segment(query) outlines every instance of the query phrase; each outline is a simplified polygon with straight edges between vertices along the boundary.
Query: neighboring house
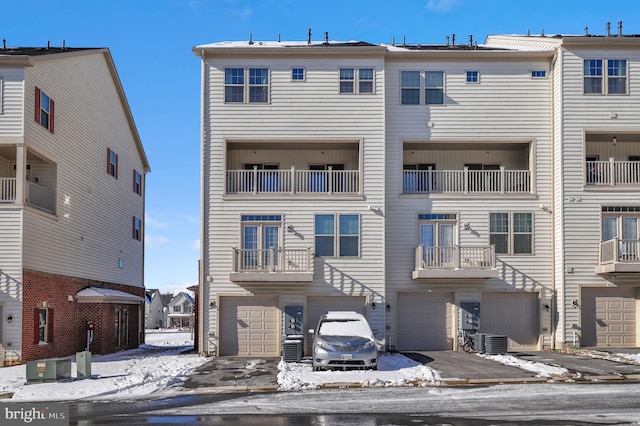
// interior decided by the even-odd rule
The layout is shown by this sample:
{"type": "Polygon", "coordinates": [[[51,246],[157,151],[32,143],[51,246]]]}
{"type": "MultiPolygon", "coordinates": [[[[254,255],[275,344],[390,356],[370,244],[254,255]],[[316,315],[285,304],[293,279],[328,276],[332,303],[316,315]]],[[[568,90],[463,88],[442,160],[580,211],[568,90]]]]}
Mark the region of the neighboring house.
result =
{"type": "Polygon", "coordinates": [[[166,306],[163,301],[163,298],[159,290],[155,289],[147,289],[145,297],[145,328],[150,329],[154,329],[165,328],[167,324],[166,319],[166,306]]]}
{"type": "Polygon", "coordinates": [[[142,321],[144,296],[143,277],[143,247],[144,185],[149,166],[109,50],[101,48],[16,48],[3,46],[0,50],[0,280],[0,343],[9,356],[25,361],[70,355],[87,347],[87,323],[93,323],[92,353],[105,353],[136,347],[144,340],[142,321]]]}
{"type": "Polygon", "coordinates": [[[284,334],[305,334],[325,310],[352,310],[365,313],[383,350],[455,350],[465,333],[480,332],[507,336],[510,350],[535,350],[577,345],[638,346],[640,253],[637,220],[640,215],[640,114],[630,106],[638,101],[629,82],[640,69],[640,37],[489,36],[486,44],[406,45],[374,45],[362,42],[221,42],[192,48],[203,61],[203,209],[200,302],[200,352],[214,355],[279,356],[284,334]]]}
{"type": "Polygon", "coordinates": [[[168,328],[192,328],[194,323],[194,299],[188,294],[184,292],[178,292],[171,300],[167,306],[167,320],[168,328]]]}

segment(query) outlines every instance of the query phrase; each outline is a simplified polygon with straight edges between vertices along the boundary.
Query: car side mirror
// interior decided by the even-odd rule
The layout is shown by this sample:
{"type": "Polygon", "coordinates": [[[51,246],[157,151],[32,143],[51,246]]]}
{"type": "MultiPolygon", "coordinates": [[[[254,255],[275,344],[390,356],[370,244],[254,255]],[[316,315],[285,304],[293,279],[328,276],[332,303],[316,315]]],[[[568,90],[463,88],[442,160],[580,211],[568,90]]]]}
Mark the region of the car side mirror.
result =
{"type": "Polygon", "coordinates": [[[315,331],[314,329],[309,329],[308,332],[310,335],[314,335],[315,331]]]}

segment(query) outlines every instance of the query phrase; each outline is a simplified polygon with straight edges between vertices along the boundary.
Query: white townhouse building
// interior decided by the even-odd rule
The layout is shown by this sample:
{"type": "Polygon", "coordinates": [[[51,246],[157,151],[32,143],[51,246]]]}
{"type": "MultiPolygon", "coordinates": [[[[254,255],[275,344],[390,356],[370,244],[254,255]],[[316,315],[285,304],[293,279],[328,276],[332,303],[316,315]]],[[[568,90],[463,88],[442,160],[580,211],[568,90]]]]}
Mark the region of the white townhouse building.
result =
{"type": "Polygon", "coordinates": [[[403,44],[377,45],[355,42],[220,42],[192,48],[202,60],[202,280],[200,288],[200,352],[218,355],[279,355],[284,334],[303,334],[309,340],[306,333],[325,310],[356,310],[367,315],[382,350],[444,350],[457,348],[465,334],[476,332],[505,336],[510,351],[575,346],[637,346],[638,262],[638,184],[640,159],[634,136],[638,129],[631,82],[638,63],[638,37],[489,36],[485,44],[403,44]]]}
{"type": "Polygon", "coordinates": [[[637,84],[640,80],[640,35],[623,35],[621,21],[616,32],[611,32],[609,23],[605,35],[539,36],[490,36],[486,42],[499,46],[544,49],[554,51],[551,75],[553,86],[553,104],[550,108],[553,127],[553,150],[551,154],[553,185],[551,209],[554,220],[553,251],[554,289],[558,294],[556,340],[571,345],[606,347],[640,347],[640,198],[640,93],[637,84]]]}
{"type": "Polygon", "coordinates": [[[37,48],[8,47],[5,43],[0,49],[0,343],[10,363],[69,355],[87,347],[87,327],[94,331],[90,351],[104,353],[138,346],[144,337],[143,228],[145,175],[150,168],[109,50],[102,48],[43,47],[37,48]]]}

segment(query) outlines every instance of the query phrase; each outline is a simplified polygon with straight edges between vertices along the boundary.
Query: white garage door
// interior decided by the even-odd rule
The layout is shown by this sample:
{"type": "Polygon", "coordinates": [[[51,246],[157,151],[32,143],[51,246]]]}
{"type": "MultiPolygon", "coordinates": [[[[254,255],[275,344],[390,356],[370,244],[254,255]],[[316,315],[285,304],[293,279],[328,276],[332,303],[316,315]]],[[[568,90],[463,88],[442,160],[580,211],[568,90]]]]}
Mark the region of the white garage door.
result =
{"type": "Polygon", "coordinates": [[[538,293],[519,292],[517,293],[483,293],[480,309],[480,332],[507,336],[509,341],[509,350],[537,350],[540,331],[539,318],[539,304],[538,293]]]}
{"type": "Polygon", "coordinates": [[[280,356],[279,336],[281,328],[281,318],[277,298],[251,297],[220,297],[220,308],[220,356],[233,356],[248,357],[252,356],[275,357],[280,356]]]}
{"type": "Polygon", "coordinates": [[[321,296],[317,297],[307,297],[307,312],[306,316],[307,326],[305,330],[305,335],[306,339],[305,350],[307,354],[311,354],[311,340],[306,332],[310,329],[315,329],[317,325],[318,321],[321,316],[329,311],[354,311],[365,315],[365,306],[366,300],[364,296],[321,296]]]}
{"type": "Polygon", "coordinates": [[[397,338],[396,349],[400,351],[421,350],[449,350],[453,349],[454,340],[453,335],[453,305],[454,297],[453,293],[397,293],[397,323],[396,332],[397,338]]]}
{"type": "Polygon", "coordinates": [[[582,312],[582,333],[581,346],[612,347],[637,347],[636,334],[636,301],[634,288],[582,288],[582,300],[581,304],[582,312]]]}

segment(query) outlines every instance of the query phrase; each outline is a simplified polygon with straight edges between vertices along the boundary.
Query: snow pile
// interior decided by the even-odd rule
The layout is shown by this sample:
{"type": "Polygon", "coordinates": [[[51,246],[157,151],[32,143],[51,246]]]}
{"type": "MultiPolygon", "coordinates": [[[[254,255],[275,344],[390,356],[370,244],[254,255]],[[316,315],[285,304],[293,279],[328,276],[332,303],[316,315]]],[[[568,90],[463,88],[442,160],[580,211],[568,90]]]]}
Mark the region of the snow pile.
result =
{"type": "Polygon", "coordinates": [[[400,354],[383,354],[378,357],[378,370],[334,370],[313,372],[311,360],[294,363],[281,361],[278,366],[279,371],[277,378],[280,390],[291,390],[314,389],[333,384],[338,386],[342,383],[357,383],[364,387],[383,387],[432,384],[437,382],[441,379],[438,373],[429,367],[414,361],[400,354]]]}
{"type": "Polygon", "coordinates": [[[26,384],[26,364],[0,368],[0,394],[13,392],[13,401],[58,401],[88,398],[95,399],[126,399],[136,396],[142,396],[180,385],[194,369],[208,361],[208,358],[198,356],[194,353],[184,353],[194,348],[190,332],[173,331],[157,333],[150,330],[146,337],[147,343],[136,349],[105,355],[91,355],[91,379],[76,380],[77,368],[75,357],[71,357],[71,379],[50,383],[36,383],[26,384]]]}
{"type": "Polygon", "coordinates": [[[537,362],[525,360],[523,360],[511,355],[491,355],[478,353],[475,355],[499,362],[503,364],[515,367],[536,373],[536,377],[542,377],[565,376],[569,374],[569,371],[565,368],[552,366],[537,362]]]}

